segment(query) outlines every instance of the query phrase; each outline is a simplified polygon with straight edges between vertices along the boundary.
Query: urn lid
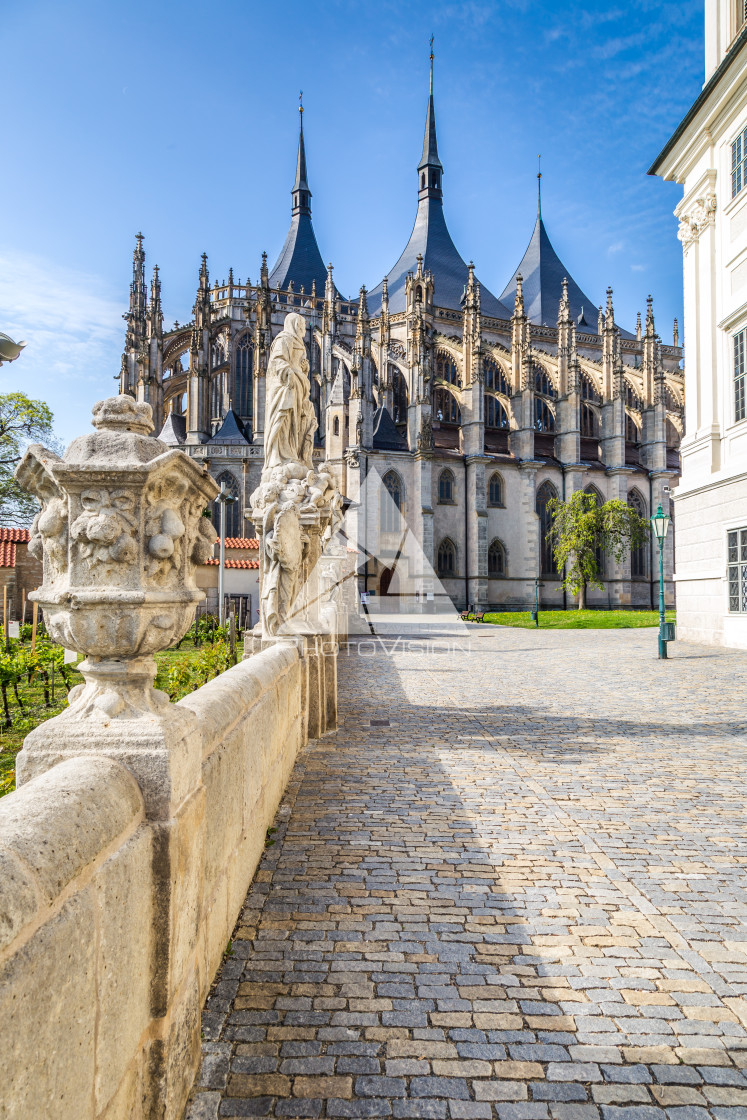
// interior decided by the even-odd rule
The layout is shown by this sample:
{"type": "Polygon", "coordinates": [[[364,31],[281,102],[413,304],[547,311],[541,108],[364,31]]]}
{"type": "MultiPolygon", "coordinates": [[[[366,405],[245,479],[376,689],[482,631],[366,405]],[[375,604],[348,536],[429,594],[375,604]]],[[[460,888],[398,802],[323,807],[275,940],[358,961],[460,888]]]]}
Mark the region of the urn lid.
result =
{"type": "Polygon", "coordinates": [[[120,395],[97,402],[92,409],[92,424],[97,432],[74,439],[64,455],[65,464],[105,465],[109,467],[115,463],[122,466],[146,463],[169,450],[168,446],[151,435],[154,429],[151,405],[137,401],[129,395],[120,395]]]}

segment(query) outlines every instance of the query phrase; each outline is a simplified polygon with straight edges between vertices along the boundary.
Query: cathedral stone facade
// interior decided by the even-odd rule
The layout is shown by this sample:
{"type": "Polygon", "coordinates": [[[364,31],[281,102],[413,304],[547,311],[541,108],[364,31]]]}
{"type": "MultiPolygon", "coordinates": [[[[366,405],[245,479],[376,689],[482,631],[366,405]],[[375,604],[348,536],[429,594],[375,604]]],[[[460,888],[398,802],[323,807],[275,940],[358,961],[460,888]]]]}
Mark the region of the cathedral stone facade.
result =
{"type": "MultiPolygon", "coordinates": [[[[359,587],[371,595],[398,595],[396,528],[385,525],[393,500],[447,593],[457,605],[525,607],[534,600],[536,577],[541,578],[541,603],[556,608],[566,602],[546,539],[548,499],[583,488],[603,500],[620,497],[647,518],[659,502],[669,509],[669,490],[679,474],[679,442],[683,431],[684,381],[676,320],[672,345],[665,345],[656,332],[651,298],[633,333],[616,324],[611,288],[602,307],[586,296],[555,253],[539,209],[526,254],[498,298],[492,294],[453,245],[443,211],[443,168],[437,150],[432,60],[423,155],[417,167],[417,210],[412,234],[398,262],[376,287],[348,300],[336,288],[331,264],[325,267],[312,226],[302,110],[290,229],[274,269],[263,254],[258,283],[233,278],[212,284],[203,254],[192,320],[164,331],[158,268],[147,291],[142,235],[137,235],[120,390],[152,405],[163,440],[203,462],[238,500],[228,507],[228,536],[244,536],[250,495],[259,483],[262,466],[266,368],[271,344],[290,310],[305,316],[313,401],[319,420],[315,457],[332,462],[343,493],[354,498],[371,470],[382,479],[381,540],[375,556],[360,566],[359,587]]],[[[605,591],[590,589],[590,606],[652,605],[659,570],[652,549],[644,545],[620,564],[600,555],[605,591]]],[[[673,538],[670,532],[666,560],[668,600],[672,598],[673,538]]]]}

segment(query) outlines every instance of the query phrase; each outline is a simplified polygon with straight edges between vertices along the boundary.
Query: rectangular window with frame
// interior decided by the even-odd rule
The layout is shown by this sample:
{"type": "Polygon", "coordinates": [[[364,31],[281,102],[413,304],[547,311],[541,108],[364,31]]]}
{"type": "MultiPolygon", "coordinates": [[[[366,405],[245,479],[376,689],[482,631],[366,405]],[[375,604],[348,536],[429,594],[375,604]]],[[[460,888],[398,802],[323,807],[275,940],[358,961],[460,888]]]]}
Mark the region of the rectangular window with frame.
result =
{"type": "Polygon", "coordinates": [[[747,401],[745,369],[745,351],[747,344],[747,327],[733,336],[734,350],[734,363],[733,367],[734,387],[734,414],[735,422],[743,420],[747,417],[747,401]]]}
{"type": "Polygon", "coordinates": [[[732,198],[736,197],[747,183],[747,127],[740,134],[732,143],[732,166],[731,170],[732,186],[732,198]]]}
{"type": "Polygon", "coordinates": [[[747,528],[742,528],[727,531],[727,561],[728,581],[729,613],[747,613],[747,528]]]}

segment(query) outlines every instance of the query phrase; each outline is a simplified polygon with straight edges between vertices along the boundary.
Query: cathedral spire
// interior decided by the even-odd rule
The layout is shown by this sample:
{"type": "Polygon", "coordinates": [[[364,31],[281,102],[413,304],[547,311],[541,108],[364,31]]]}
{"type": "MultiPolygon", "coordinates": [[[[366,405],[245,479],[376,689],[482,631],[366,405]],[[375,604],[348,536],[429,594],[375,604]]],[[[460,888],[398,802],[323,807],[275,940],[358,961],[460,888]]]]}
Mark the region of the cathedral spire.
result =
{"type": "Polygon", "coordinates": [[[130,315],[142,320],[145,314],[147,300],[145,278],[145,253],[143,247],[144,235],[139,232],[136,236],[136,246],[133,253],[133,277],[130,289],[130,315]]]}
{"type": "Polygon", "coordinates": [[[269,286],[285,291],[290,290],[309,292],[315,280],[317,290],[321,290],[325,282],[326,272],[313,229],[311,217],[311,193],[308,185],[303,122],[304,107],[299,96],[299,133],[296,174],[292,192],[292,212],[290,225],[283,248],[269,276],[269,286]]]}
{"type": "Polygon", "coordinates": [[[541,180],[542,176],[541,167],[541,155],[538,155],[538,171],[537,175],[538,185],[538,208],[537,217],[540,222],[542,220],[541,201],[541,180]]]}
{"type": "Polygon", "coordinates": [[[293,208],[293,214],[312,214],[310,205],[311,195],[307,180],[307,175],[305,149],[303,130],[303,116],[304,110],[302,102],[302,90],[299,95],[299,135],[296,176],[292,190],[293,208]]]}
{"type": "Polygon", "coordinates": [[[431,37],[430,66],[430,86],[422,157],[418,166],[419,186],[419,199],[430,198],[442,199],[441,179],[443,168],[438,155],[433,88],[433,64],[434,60],[433,45],[433,40],[431,37]]]}

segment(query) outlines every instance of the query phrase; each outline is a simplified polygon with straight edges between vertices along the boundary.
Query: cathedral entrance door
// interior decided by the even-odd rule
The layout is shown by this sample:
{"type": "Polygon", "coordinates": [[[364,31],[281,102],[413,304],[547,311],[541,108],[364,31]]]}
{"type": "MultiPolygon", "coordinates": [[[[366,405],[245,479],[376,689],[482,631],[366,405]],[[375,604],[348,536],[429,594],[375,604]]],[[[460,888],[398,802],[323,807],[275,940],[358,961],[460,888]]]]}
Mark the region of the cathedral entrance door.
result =
{"type": "Polygon", "coordinates": [[[382,570],[379,582],[380,596],[387,597],[388,601],[385,609],[390,612],[399,608],[399,582],[397,576],[396,569],[393,567],[382,570]]]}

